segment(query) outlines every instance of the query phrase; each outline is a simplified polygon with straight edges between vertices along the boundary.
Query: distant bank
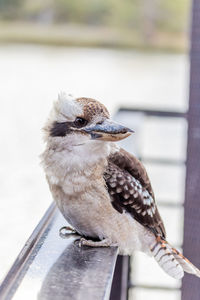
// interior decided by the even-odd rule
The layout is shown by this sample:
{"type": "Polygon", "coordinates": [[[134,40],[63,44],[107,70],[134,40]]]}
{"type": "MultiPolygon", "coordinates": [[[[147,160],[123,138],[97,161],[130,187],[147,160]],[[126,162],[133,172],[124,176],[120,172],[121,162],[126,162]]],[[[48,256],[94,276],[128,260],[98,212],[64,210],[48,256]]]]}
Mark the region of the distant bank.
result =
{"type": "Polygon", "coordinates": [[[141,36],[137,30],[118,29],[109,27],[89,26],[84,25],[68,24],[50,25],[37,23],[23,22],[0,22],[0,43],[25,43],[50,45],[61,46],[93,47],[115,48],[128,49],[138,49],[150,51],[185,52],[188,50],[188,36],[182,33],[170,33],[162,32],[157,33],[153,36],[150,36],[145,38],[141,36]]]}

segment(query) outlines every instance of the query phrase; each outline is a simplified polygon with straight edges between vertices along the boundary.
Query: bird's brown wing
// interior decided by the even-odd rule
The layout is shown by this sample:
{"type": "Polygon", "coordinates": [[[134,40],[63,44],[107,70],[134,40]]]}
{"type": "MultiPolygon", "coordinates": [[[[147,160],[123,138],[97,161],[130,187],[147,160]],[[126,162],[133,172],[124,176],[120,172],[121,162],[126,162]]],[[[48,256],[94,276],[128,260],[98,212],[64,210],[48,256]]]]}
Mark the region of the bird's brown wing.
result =
{"type": "Polygon", "coordinates": [[[164,239],[166,235],[164,225],[159,213],[154,199],[154,195],[149,178],[145,169],[141,162],[135,157],[129,153],[122,149],[110,155],[108,165],[104,175],[109,194],[110,194],[113,207],[121,213],[125,210],[130,213],[136,221],[150,229],[156,235],[161,235],[164,239]]]}

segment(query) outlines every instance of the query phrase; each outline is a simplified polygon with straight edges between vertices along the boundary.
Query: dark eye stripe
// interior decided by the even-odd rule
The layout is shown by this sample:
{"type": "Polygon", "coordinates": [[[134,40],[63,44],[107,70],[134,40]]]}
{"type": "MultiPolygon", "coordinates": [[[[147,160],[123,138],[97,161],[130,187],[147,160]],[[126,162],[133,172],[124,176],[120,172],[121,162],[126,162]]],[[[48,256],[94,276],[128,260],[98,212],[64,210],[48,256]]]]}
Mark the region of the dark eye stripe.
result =
{"type": "Polygon", "coordinates": [[[73,128],[80,128],[84,126],[88,123],[88,121],[78,116],[74,122],[57,122],[55,121],[52,126],[50,130],[50,136],[55,137],[63,137],[72,132],[73,132],[73,128]]]}
{"type": "Polygon", "coordinates": [[[55,137],[63,137],[67,134],[71,132],[70,125],[73,123],[69,122],[65,122],[61,123],[57,122],[54,122],[52,128],[50,130],[50,136],[55,137]]]}

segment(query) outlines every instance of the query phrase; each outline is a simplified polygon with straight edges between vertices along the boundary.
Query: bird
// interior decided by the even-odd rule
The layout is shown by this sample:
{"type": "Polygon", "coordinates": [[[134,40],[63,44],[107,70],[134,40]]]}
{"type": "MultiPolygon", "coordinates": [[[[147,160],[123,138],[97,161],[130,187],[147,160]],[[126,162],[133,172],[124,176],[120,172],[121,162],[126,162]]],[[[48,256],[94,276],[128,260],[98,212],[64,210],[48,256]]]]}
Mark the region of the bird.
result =
{"type": "Polygon", "coordinates": [[[50,190],[59,210],[70,225],[81,237],[78,246],[101,247],[118,247],[120,255],[130,255],[137,251],[141,251],[153,257],[160,266],[167,274],[176,279],[180,279],[184,276],[184,272],[190,273],[200,277],[200,270],[196,267],[176,249],[167,242],[165,228],[157,207],[154,194],[150,180],[144,166],[135,156],[118,146],[116,142],[128,137],[132,134],[133,130],[111,120],[108,110],[102,103],[92,98],[82,97],[77,98],[71,94],[61,92],[54,103],[49,116],[43,128],[44,134],[45,148],[41,156],[41,160],[50,190]]]}

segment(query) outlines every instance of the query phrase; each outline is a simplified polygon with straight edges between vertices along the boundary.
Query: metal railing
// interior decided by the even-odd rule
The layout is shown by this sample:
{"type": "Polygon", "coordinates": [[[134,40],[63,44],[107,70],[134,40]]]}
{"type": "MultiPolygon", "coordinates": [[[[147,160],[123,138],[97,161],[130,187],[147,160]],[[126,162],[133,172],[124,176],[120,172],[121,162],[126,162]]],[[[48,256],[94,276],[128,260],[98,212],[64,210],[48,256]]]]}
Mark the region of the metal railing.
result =
{"type": "Polygon", "coordinates": [[[118,249],[116,247],[104,248],[94,248],[86,247],[80,248],[76,242],[77,236],[70,235],[68,239],[61,238],[59,234],[59,230],[62,226],[67,224],[53,203],[52,204],[28,240],[3,282],[0,288],[0,300],[17,299],[39,299],[43,300],[82,299],[109,299],[114,270],[117,258],[118,249]]]}

